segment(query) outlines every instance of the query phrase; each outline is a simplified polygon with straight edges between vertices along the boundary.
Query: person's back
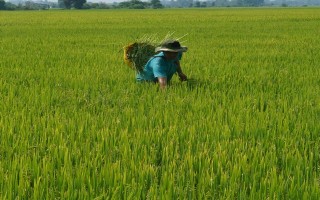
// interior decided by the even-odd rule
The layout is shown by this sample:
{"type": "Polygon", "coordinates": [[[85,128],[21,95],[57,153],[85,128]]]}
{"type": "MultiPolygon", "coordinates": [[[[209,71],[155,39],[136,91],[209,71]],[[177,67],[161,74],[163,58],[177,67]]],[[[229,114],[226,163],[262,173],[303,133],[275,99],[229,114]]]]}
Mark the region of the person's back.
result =
{"type": "Polygon", "coordinates": [[[180,51],[177,57],[177,59],[171,60],[166,60],[163,52],[161,52],[149,59],[142,72],[138,73],[136,77],[138,81],[149,81],[156,82],[158,81],[158,77],[163,77],[167,78],[167,81],[170,81],[172,77],[177,70],[178,65],[177,64],[182,57],[182,53],[180,51]]]}

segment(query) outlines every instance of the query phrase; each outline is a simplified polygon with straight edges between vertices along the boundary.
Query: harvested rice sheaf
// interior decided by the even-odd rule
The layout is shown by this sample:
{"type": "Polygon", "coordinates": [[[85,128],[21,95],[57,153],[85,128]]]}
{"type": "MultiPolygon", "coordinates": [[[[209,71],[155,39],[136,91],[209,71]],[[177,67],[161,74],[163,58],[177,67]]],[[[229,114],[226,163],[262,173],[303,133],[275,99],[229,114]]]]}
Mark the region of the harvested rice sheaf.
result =
{"type": "Polygon", "coordinates": [[[123,48],[124,50],[124,62],[131,68],[139,72],[143,71],[143,69],[145,65],[152,56],[156,54],[155,50],[156,46],[160,46],[163,42],[169,39],[174,40],[179,40],[184,37],[176,38],[173,37],[173,33],[169,33],[161,40],[160,40],[154,35],[146,35],[134,42],[127,45],[123,48]]]}
{"type": "Polygon", "coordinates": [[[147,62],[155,53],[155,46],[152,44],[145,42],[133,42],[135,43],[131,43],[124,47],[124,60],[127,65],[131,68],[139,72],[143,70],[144,66],[147,62]]]}

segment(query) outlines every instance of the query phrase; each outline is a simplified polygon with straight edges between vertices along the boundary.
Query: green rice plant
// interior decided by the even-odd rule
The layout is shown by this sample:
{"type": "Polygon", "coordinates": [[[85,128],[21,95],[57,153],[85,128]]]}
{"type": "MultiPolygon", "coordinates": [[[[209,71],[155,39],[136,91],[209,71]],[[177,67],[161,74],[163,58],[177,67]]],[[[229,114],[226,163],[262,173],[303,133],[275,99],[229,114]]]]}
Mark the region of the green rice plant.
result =
{"type": "Polygon", "coordinates": [[[238,9],[218,8],[212,9],[191,9],[80,11],[73,10],[29,11],[1,12],[0,27],[0,199],[319,199],[320,124],[319,71],[319,8],[244,8],[238,9]],[[119,51],[124,42],[146,35],[165,35],[171,30],[177,35],[188,33],[188,50],[181,61],[182,68],[192,81],[180,83],[177,78],[173,78],[172,83],[165,92],[160,92],[156,84],[136,84],[134,75],[125,68],[119,51]]]}

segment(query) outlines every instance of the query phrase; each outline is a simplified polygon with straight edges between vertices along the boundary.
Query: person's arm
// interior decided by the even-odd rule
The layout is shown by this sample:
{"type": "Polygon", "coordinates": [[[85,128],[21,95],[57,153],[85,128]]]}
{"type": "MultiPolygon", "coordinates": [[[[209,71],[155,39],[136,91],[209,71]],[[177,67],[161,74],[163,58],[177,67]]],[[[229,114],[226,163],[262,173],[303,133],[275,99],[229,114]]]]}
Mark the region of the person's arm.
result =
{"type": "Polygon", "coordinates": [[[165,89],[167,85],[167,78],[165,77],[158,77],[158,81],[161,89],[165,89]]]}
{"type": "Polygon", "coordinates": [[[176,61],[177,68],[177,72],[179,77],[181,81],[186,81],[187,80],[187,76],[183,73],[181,68],[180,63],[179,61],[176,61]]]}
{"type": "Polygon", "coordinates": [[[164,71],[164,66],[166,66],[165,59],[161,57],[157,57],[154,61],[151,66],[152,67],[154,76],[157,80],[161,89],[165,89],[168,83],[167,76],[167,74],[165,70],[164,71]]]}

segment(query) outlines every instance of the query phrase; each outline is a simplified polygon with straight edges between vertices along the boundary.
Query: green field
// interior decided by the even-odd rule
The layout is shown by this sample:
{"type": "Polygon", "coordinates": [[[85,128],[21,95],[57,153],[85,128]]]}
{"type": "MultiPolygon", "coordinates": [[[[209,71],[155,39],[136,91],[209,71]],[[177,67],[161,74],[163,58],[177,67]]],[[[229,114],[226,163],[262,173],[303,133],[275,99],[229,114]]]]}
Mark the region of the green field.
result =
{"type": "Polygon", "coordinates": [[[231,8],[227,9],[184,9],[144,10],[32,11],[0,12],[0,199],[225,199],[320,199],[320,8],[231,8]],[[160,91],[158,85],[135,83],[135,72],[123,64],[121,47],[145,35],[156,34],[162,39],[169,31],[178,37],[186,34],[182,44],[190,48],[181,61],[182,69],[193,81],[180,83],[176,76],[166,91],[160,91]]]}

